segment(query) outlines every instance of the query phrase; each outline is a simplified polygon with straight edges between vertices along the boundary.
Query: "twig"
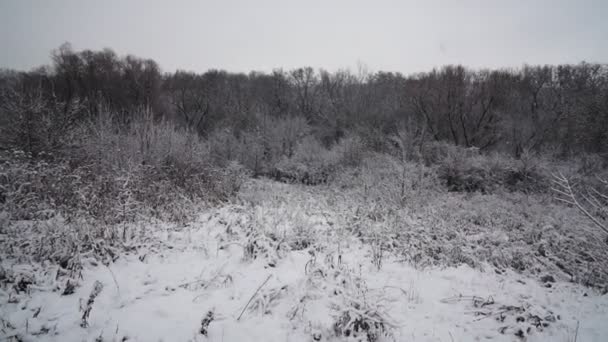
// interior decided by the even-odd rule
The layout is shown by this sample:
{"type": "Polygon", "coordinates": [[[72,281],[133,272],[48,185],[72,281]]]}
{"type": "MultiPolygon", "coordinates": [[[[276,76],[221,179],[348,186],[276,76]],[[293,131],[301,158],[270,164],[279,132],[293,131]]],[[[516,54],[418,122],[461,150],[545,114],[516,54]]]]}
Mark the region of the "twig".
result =
{"type": "Polygon", "coordinates": [[[403,295],[407,296],[408,294],[408,292],[402,288],[397,286],[390,286],[388,285],[383,287],[383,291],[385,289],[393,289],[400,290],[403,294],[403,295]]]}
{"type": "Polygon", "coordinates": [[[81,319],[81,323],[80,326],[84,328],[88,327],[88,318],[93,307],[94,302],[96,298],[101,292],[103,289],[103,285],[100,281],[95,281],[93,290],[92,291],[86,304],[86,307],[82,309],[84,311],[81,319]]]}
{"type": "Polygon", "coordinates": [[[255,296],[264,285],[268,282],[272,275],[271,273],[266,279],[257,289],[251,297],[245,306],[240,314],[237,319],[238,322],[242,316],[251,302],[255,296]]]}
{"type": "Polygon", "coordinates": [[[554,175],[554,182],[564,190],[553,188],[551,189],[558,194],[567,197],[565,198],[561,198],[557,196],[556,197],[557,200],[570,204],[577,207],[581,212],[591,220],[594,224],[608,234],[608,228],[604,225],[595,217],[590,213],[580,204],[575,195],[572,187],[569,181],[563,174],[559,173],[559,175],[554,175]]]}
{"type": "MultiPolygon", "coordinates": [[[[222,266],[218,268],[218,269],[212,278],[210,278],[205,284],[205,281],[201,279],[192,282],[186,283],[179,285],[179,287],[186,288],[190,285],[199,283],[203,283],[202,290],[206,290],[221,274],[226,265],[227,265],[228,261],[226,261],[222,266]]],[[[199,298],[205,294],[201,294],[195,297],[194,297],[192,301],[195,302],[199,298]]],[[[226,278],[230,277],[230,275],[229,274],[226,278]]]]}
{"type": "Polygon", "coordinates": [[[477,301],[483,301],[485,300],[481,297],[473,295],[472,296],[468,295],[458,295],[460,296],[455,296],[442,299],[439,301],[442,303],[448,304],[457,302],[462,301],[468,301],[470,300],[474,302],[477,301]]]}
{"type": "Polygon", "coordinates": [[[578,342],[577,341],[579,326],[580,321],[577,320],[576,330],[575,331],[574,342],[578,342]]]}
{"type": "Polygon", "coordinates": [[[120,291],[120,288],[116,278],[113,272],[110,268],[109,266],[106,266],[110,273],[117,288],[117,291],[120,298],[122,298],[120,291]]]}

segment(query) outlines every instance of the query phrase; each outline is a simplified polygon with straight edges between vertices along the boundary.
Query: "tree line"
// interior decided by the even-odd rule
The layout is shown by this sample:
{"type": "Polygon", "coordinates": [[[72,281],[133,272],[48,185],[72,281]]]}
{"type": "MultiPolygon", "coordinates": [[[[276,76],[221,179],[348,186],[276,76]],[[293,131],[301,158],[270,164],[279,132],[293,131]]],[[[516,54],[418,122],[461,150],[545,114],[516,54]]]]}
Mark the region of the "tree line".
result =
{"type": "Polygon", "coordinates": [[[286,127],[296,130],[304,126],[325,146],[330,147],[349,134],[358,134],[373,149],[382,149],[391,140],[384,137],[405,130],[412,143],[443,141],[463,147],[508,152],[518,157],[526,150],[550,152],[565,157],[579,152],[608,153],[608,65],[583,63],[575,65],[538,66],[493,70],[472,70],[459,65],[448,66],[412,75],[390,72],[371,72],[362,67],[355,72],[344,70],[333,72],[306,67],[285,71],[238,73],[215,70],[199,73],[183,71],[164,73],[155,61],[131,56],[121,57],[110,49],[74,51],[68,43],[51,52],[52,64],[26,72],[4,70],[0,72],[0,125],[12,132],[0,140],[4,148],[19,145],[36,153],[36,134],[62,135],[79,122],[96,118],[103,112],[113,113],[116,120],[123,122],[134,120],[136,113],[146,110],[157,119],[170,121],[202,136],[227,129],[236,136],[253,132],[263,136],[269,127],[268,122],[296,122],[286,127]]]}

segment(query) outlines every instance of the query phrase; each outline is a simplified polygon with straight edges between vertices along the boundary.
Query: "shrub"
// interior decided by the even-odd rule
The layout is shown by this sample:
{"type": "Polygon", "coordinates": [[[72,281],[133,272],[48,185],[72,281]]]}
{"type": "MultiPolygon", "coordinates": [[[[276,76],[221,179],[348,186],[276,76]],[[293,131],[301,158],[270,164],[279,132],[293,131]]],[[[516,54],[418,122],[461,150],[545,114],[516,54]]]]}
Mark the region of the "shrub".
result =
{"type": "Polygon", "coordinates": [[[237,160],[241,154],[243,146],[242,142],[238,140],[233,131],[227,128],[225,129],[219,129],[212,132],[208,138],[209,150],[210,156],[214,164],[221,165],[226,165],[231,161],[237,160]]]}
{"type": "Polygon", "coordinates": [[[440,179],[442,180],[449,191],[464,192],[477,192],[475,191],[487,192],[490,186],[495,186],[495,179],[491,179],[491,171],[494,165],[480,163],[481,160],[477,158],[472,158],[467,155],[466,150],[455,146],[448,146],[436,144],[432,144],[433,148],[433,152],[427,155],[432,157],[432,161],[439,164],[438,173],[440,179]]]}
{"type": "Polygon", "coordinates": [[[292,158],[284,157],[277,165],[273,173],[275,179],[286,182],[297,182],[309,185],[314,185],[327,182],[334,173],[338,165],[339,159],[334,151],[325,149],[318,140],[311,136],[302,140],[296,147],[292,158]]]}
{"type": "Polygon", "coordinates": [[[433,141],[423,145],[421,149],[421,154],[422,160],[426,166],[430,166],[439,164],[444,162],[447,158],[456,154],[460,154],[462,152],[457,147],[446,142],[439,142],[433,141]]]}
{"type": "Polygon", "coordinates": [[[358,167],[361,163],[362,158],[363,158],[366,151],[368,150],[363,140],[357,135],[351,134],[340,140],[332,149],[338,159],[338,164],[344,167],[358,167]]]}
{"type": "Polygon", "coordinates": [[[446,157],[441,161],[437,161],[439,177],[444,183],[448,191],[461,192],[472,192],[491,193],[504,188],[509,191],[534,192],[546,192],[549,184],[548,172],[542,169],[536,155],[529,153],[524,153],[520,159],[516,160],[508,156],[496,153],[490,154],[480,154],[475,151],[452,146],[440,151],[447,153],[446,157]]]}
{"type": "Polygon", "coordinates": [[[39,153],[49,153],[56,152],[66,144],[66,136],[76,123],[78,117],[82,116],[85,107],[79,102],[75,100],[68,103],[60,102],[54,98],[45,98],[41,91],[30,91],[18,92],[10,87],[0,88],[0,148],[7,150],[21,150],[36,157],[39,153]]]}
{"type": "Polygon", "coordinates": [[[67,216],[82,216],[108,222],[133,221],[140,215],[180,221],[188,217],[195,201],[211,202],[228,200],[234,196],[246,178],[247,172],[236,162],[229,163],[224,167],[213,163],[206,143],[195,134],[177,130],[171,125],[155,121],[149,116],[145,115],[125,126],[115,124],[109,115],[80,128],[76,134],[77,139],[70,153],[47,160],[16,151],[4,156],[0,171],[0,197],[4,198],[2,206],[16,219],[35,219],[47,214],[62,213],[67,216]]]}
{"type": "Polygon", "coordinates": [[[439,185],[436,170],[418,163],[403,161],[386,154],[368,153],[361,158],[359,168],[345,169],[336,176],[335,185],[343,189],[352,189],[354,195],[362,197],[367,204],[371,201],[389,207],[417,206],[426,202],[435,193],[439,190],[439,185]]]}
{"type": "Polygon", "coordinates": [[[284,158],[292,157],[299,142],[310,132],[310,128],[304,118],[296,116],[279,117],[256,115],[256,125],[245,130],[237,131],[231,128],[221,128],[212,132],[208,138],[212,158],[216,164],[225,166],[232,161],[237,161],[251,171],[254,176],[274,174],[277,164],[284,158]]]}

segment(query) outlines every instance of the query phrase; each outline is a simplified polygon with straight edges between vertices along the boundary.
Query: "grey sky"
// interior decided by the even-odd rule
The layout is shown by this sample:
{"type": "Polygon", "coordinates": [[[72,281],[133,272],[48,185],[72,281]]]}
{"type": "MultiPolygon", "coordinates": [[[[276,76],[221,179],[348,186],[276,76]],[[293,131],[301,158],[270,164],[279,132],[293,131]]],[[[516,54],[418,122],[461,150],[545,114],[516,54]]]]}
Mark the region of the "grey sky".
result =
{"type": "Polygon", "coordinates": [[[215,67],[232,71],[269,70],[279,67],[287,68],[307,66],[332,70],[364,64],[373,70],[400,71],[406,73],[425,71],[435,66],[460,63],[472,67],[520,66],[524,63],[535,64],[577,63],[583,60],[591,62],[608,62],[608,0],[589,0],[579,1],[547,0],[459,1],[455,0],[415,1],[310,0],[304,1],[274,0],[173,1],[97,0],[0,0],[0,67],[27,69],[49,62],[49,52],[65,41],[70,41],[76,50],[110,47],[120,55],[132,54],[155,59],[166,72],[180,69],[200,71],[215,67]]]}

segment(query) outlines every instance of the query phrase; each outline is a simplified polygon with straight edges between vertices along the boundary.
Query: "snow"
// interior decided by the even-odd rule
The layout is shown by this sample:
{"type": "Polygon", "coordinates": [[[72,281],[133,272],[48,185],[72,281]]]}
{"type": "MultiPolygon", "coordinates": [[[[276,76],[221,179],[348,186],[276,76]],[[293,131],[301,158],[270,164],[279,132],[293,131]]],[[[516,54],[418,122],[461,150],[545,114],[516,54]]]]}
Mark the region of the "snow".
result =
{"type": "MultiPolygon", "coordinates": [[[[537,279],[508,270],[498,274],[488,265],[474,269],[468,266],[419,268],[386,254],[379,270],[371,261],[371,247],[358,239],[324,229],[333,218],[319,213],[326,209],[322,204],[302,201],[299,211],[288,205],[263,205],[263,196],[257,196],[260,206],[237,204],[203,212],[197,221],[185,227],[150,227],[150,233],[166,243],[152,254],[143,247],[123,256],[107,266],[86,264],[74,294],[64,296],[53,285],[32,287],[28,294],[16,294],[0,289],[0,314],[4,327],[0,332],[0,338],[18,334],[26,341],[186,341],[367,341],[365,334],[346,336],[335,327],[344,313],[382,320],[385,333],[379,337],[379,341],[575,341],[605,341],[608,337],[608,296],[576,284],[559,280],[548,287],[537,279]],[[277,248],[254,258],[246,254],[247,234],[250,228],[277,231],[294,230],[294,222],[312,228],[319,245],[298,250],[277,248]],[[86,328],[81,327],[82,312],[78,309],[88,298],[97,280],[104,288],[95,299],[86,328]],[[201,333],[201,322],[210,310],[214,314],[206,336],[201,333]],[[525,333],[521,339],[516,335],[520,329],[525,333]],[[7,321],[14,329],[6,329],[7,321]]],[[[37,266],[5,258],[2,266],[15,272],[24,272],[37,266]]],[[[41,265],[52,278],[59,266],[41,265]]]]}

